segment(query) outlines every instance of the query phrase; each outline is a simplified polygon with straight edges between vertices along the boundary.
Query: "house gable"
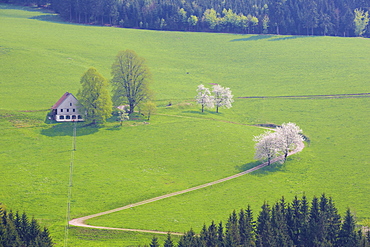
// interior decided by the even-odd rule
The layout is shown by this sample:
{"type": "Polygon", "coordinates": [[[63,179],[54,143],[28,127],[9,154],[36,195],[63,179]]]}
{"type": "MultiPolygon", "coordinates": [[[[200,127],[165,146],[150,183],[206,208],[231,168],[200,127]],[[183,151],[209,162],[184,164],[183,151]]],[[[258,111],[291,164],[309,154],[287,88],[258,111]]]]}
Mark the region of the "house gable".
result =
{"type": "Polygon", "coordinates": [[[69,121],[83,121],[82,117],[79,112],[78,109],[78,101],[72,93],[66,92],[52,107],[52,113],[54,120],[62,122],[69,121]]]}

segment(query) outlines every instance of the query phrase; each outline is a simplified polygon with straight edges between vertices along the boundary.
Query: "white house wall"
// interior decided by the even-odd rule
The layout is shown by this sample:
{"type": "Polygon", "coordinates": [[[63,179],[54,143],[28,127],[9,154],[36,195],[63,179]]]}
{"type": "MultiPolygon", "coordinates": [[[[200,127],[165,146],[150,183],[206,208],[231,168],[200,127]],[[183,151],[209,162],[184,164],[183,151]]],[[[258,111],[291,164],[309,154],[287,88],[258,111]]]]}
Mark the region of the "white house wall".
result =
{"type": "Polygon", "coordinates": [[[70,94],[58,107],[56,110],[55,120],[59,122],[81,121],[83,121],[82,116],[79,114],[77,106],[78,106],[78,102],[76,98],[72,95],[70,94]]]}

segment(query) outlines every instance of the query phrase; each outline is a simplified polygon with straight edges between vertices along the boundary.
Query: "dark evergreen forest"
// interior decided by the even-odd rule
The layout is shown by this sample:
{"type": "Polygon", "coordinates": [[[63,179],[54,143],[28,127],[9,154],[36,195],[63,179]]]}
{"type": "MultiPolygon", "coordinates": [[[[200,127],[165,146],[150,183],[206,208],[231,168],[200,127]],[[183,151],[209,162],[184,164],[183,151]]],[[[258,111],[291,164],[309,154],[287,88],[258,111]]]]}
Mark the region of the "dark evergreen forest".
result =
{"type": "Polygon", "coordinates": [[[12,211],[7,212],[7,211],[3,209],[0,202],[0,247],[16,247],[20,246],[39,247],[49,247],[53,246],[52,240],[50,236],[47,228],[41,228],[37,221],[33,218],[30,220],[26,214],[24,213],[20,215],[18,212],[14,214],[12,211]]]}
{"type": "MultiPolygon", "coordinates": [[[[174,244],[169,233],[163,247],[169,247],[173,246],[184,247],[279,247],[291,247],[295,246],[304,247],[370,247],[370,232],[357,227],[355,219],[349,208],[346,212],[343,218],[338,214],[338,211],[333,202],[332,198],[328,198],[323,194],[320,198],[314,197],[310,203],[304,195],[300,200],[296,197],[291,203],[287,203],[284,198],[271,206],[266,201],[262,206],[256,220],[249,205],[246,210],[242,209],[239,212],[233,211],[230,215],[225,225],[221,222],[217,224],[213,222],[208,226],[204,225],[199,235],[192,230],[190,230],[182,236],[177,244],[174,244]]],[[[156,237],[153,237],[150,247],[161,246],[156,237]]]]}
{"type": "Polygon", "coordinates": [[[65,20],[78,23],[87,23],[97,25],[111,25],[130,28],[140,28],[160,30],[209,31],[216,32],[249,33],[260,34],[309,35],[356,36],[370,36],[370,31],[366,28],[369,19],[367,15],[370,8],[370,0],[244,0],[0,0],[3,2],[32,5],[49,8],[60,14],[65,20]],[[363,30],[356,30],[356,26],[363,30]]]}

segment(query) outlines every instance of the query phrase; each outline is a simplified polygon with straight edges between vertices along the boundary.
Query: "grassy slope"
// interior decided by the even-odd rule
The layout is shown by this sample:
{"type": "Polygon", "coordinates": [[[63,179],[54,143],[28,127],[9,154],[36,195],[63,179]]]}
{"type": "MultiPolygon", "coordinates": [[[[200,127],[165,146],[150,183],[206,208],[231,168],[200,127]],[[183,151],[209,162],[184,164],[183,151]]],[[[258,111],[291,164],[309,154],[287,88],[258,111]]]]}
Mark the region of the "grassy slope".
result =
{"type": "MultiPolygon", "coordinates": [[[[1,33],[9,34],[0,36],[0,61],[1,87],[0,94],[2,142],[0,156],[4,179],[0,183],[3,188],[0,197],[5,204],[14,209],[25,210],[49,225],[57,242],[62,243],[71,142],[69,125],[59,125],[54,128],[42,123],[46,112],[15,113],[19,110],[39,110],[49,108],[66,90],[75,93],[79,87],[79,78],[89,66],[94,66],[109,79],[110,66],[118,50],[132,49],[147,59],[155,80],[154,88],[161,106],[171,100],[174,104],[194,97],[196,85],[216,82],[231,88],[235,96],[328,94],[368,92],[367,72],[370,62],[368,54],[370,42],[365,39],[322,37],[288,37],[144,31],[62,24],[30,19],[43,13],[0,8],[1,33]]],[[[293,121],[300,125],[312,141],[310,146],[283,166],[273,167],[271,171],[262,171],[204,190],[140,207],[133,210],[99,218],[93,221],[104,225],[179,231],[193,227],[198,230],[204,222],[223,220],[232,209],[243,207],[250,203],[256,211],[265,199],[273,202],[283,195],[290,197],[305,192],[310,196],[324,192],[334,197],[342,213],[349,205],[361,219],[370,215],[368,204],[369,155],[366,149],[369,145],[369,98],[349,99],[237,99],[233,108],[218,115],[211,113],[200,114],[197,107],[159,108],[160,113],[223,119],[242,123],[281,122],[293,121]]],[[[258,134],[262,130],[236,125],[209,121],[157,116],[151,120],[151,124],[117,130],[112,123],[101,129],[79,130],[73,193],[72,217],[106,210],[140,200],[193,186],[233,174],[252,161],[253,153],[252,135],[258,134]]],[[[73,228],[70,232],[71,246],[108,246],[147,243],[151,235],[101,232],[73,228]]]]}

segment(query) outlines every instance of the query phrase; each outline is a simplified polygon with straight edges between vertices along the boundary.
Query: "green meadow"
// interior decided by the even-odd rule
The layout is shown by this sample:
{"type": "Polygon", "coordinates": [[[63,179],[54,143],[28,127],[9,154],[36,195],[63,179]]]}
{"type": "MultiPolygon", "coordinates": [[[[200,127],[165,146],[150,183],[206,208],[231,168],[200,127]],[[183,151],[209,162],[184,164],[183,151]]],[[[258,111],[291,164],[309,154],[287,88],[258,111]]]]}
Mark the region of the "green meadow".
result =
{"type": "MultiPolygon", "coordinates": [[[[83,127],[83,123],[78,124],[76,150],[74,158],[71,217],[76,218],[112,209],[154,197],[200,185],[238,173],[255,165],[253,136],[263,133],[253,124],[294,122],[301,127],[310,140],[302,152],[290,157],[284,165],[277,164],[227,182],[203,189],[90,220],[89,224],[116,227],[182,232],[193,228],[197,233],[206,222],[225,220],[233,209],[246,208],[249,203],[256,215],[264,201],[273,203],[283,196],[289,201],[295,196],[306,194],[308,198],[325,193],[332,196],[342,215],[349,206],[358,220],[367,222],[370,217],[370,151],[370,97],[321,97],[277,98],[272,96],[323,95],[369,93],[370,40],[357,38],[219,34],[207,33],[166,32],[77,25],[59,21],[57,16],[37,10],[0,4],[0,170],[0,201],[8,208],[31,215],[48,227],[57,246],[64,245],[69,176],[72,148],[72,124],[50,124],[46,119],[47,111],[66,91],[77,94],[81,75],[92,65],[109,80],[111,64],[119,50],[131,49],[146,58],[153,75],[153,88],[156,92],[157,114],[151,117],[149,124],[134,119],[119,127],[114,117],[101,127],[83,127]],[[221,109],[218,115],[212,109],[202,113],[194,101],[196,87],[202,83],[211,88],[210,82],[231,88],[235,101],[231,109],[221,109]],[[270,96],[266,98],[238,98],[249,96],[270,96]]],[[[134,246],[148,244],[153,234],[87,229],[72,227],[68,232],[68,246],[134,246]]]]}

